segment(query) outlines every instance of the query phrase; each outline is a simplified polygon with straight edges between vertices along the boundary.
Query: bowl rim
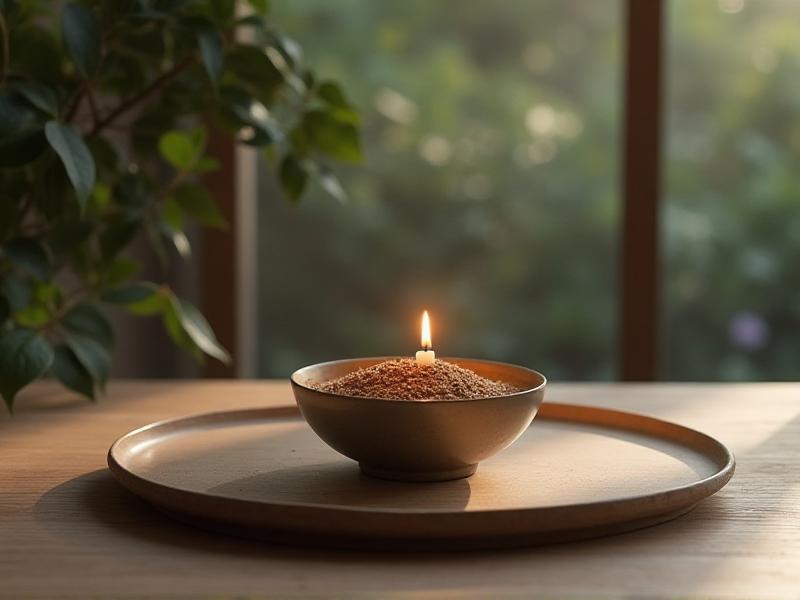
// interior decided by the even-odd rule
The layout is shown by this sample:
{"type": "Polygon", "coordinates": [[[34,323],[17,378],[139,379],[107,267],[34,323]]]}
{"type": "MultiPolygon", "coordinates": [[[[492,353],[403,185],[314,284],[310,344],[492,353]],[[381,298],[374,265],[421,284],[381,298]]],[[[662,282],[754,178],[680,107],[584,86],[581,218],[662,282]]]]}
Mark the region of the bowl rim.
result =
{"type": "Polygon", "coordinates": [[[464,402],[477,402],[518,397],[542,390],[546,387],[547,379],[541,372],[516,364],[477,358],[461,357],[437,357],[437,360],[454,361],[469,361],[509,367],[524,371],[537,377],[541,380],[538,385],[509,394],[498,396],[490,396],[475,398],[451,399],[436,399],[414,400],[360,396],[353,396],[325,391],[310,387],[298,381],[297,377],[302,371],[316,367],[367,360],[383,361],[407,358],[413,358],[408,356],[377,356],[373,357],[360,357],[341,359],[316,363],[299,368],[291,374],[290,379],[292,385],[310,392],[333,398],[345,398],[355,400],[410,403],[427,404],[457,403],[464,402]]]}

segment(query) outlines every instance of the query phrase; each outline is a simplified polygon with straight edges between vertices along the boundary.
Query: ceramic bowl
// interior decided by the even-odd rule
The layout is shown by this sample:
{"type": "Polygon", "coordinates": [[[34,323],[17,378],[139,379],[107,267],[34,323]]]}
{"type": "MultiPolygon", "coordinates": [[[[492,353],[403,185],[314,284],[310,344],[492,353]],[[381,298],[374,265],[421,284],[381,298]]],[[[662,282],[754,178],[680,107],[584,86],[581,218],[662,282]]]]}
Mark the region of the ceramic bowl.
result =
{"type": "Polygon", "coordinates": [[[476,359],[450,358],[436,359],[451,362],[489,379],[503,381],[518,387],[521,391],[503,396],[457,400],[399,400],[356,397],[324,392],[314,388],[319,384],[346,374],[396,357],[377,357],[342,360],[307,366],[292,374],[291,383],[297,404],[305,420],[321,439],[338,452],[358,462],[363,473],[379,478],[408,481],[439,481],[457,479],[473,475],[479,463],[512,444],[532,422],[543,400],[546,379],[540,373],[520,366],[476,359]]]}

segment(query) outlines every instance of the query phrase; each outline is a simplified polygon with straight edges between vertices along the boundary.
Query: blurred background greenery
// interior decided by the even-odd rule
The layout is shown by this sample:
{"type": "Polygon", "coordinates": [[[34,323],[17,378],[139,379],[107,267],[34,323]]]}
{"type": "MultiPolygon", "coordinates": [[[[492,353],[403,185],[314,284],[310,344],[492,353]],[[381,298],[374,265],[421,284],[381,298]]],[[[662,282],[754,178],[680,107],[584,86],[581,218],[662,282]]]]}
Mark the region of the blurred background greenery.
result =
{"type": "MultiPolygon", "coordinates": [[[[619,0],[563,0],[443,1],[295,0],[274,5],[277,20],[304,45],[309,63],[344,82],[364,118],[367,164],[341,174],[351,199],[342,207],[320,191],[296,207],[277,201],[274,183],[266,171],[260,175],[258,375],[283,376],[306,363],[350,356],[412,353],[417,348],[421,309],[431,310],[435,350],[441,355],[482,357],[530,365],[559,380],[614,379],[617,367],[617,273],[620,214],[623,7],[619,0]]],[[[795,379],[800,298],[798,193],[800,177],[794,168],[800,141],[799,44],[796,33],[800,4],[789,0],[668,0],[666,135],[664,184],[663,379],[795,379]]]]}
{"type": "Polygon", "coordinates": [[[671,0],[668,42],[667,148],[664,193],[664,252],[663,375],[665,379],[778,380],[797,379],[800,360],[800,174],[797,168],[800,152],[800,39],[796,28],[800,20],[800,3],[792,0],[728,0],[711,1],[671,0]]]}

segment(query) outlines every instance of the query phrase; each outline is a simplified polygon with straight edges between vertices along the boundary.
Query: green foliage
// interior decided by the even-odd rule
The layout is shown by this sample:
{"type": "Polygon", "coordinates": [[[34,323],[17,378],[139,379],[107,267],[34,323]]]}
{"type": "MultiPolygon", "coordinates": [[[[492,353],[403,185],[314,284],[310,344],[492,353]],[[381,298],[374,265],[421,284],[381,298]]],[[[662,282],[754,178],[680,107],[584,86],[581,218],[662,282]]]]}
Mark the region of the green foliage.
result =
{"type": "Polygon", "coordinates": [[[70,389],[93,400],[103,388],[111,369],[115,335],[104,311],[114,305],[135,314],[160,318],[172,340],[200,361],[206,356],[228,363],[230,357],[199,310],[161,283],[140,280],[138,263],[124,255],[130,243],[141,235],[162,261],[191,256],[187,227],[228,227],[215,199],[202,185],[201,175],[219,168],[216,160],[207,154],[208,127],[226,132],[239,142],[267,150],[278,165],[300,165],[301,174],[281,175],[283,195],[296,202],[314,178],[339,201],[345,195],[326,160],[354,161],[361,157],[356,115],[340,87],[329,80],[315,87],[316,76],[303,64],[300,46],[273,27],[267,0],[250,1],[250,13],[237,17],[235,0],[161,1],[157,2],[80,0],[58,4],[33,0],[0,3],[0,354],[0,392],[9,408],[20,388],[49,373],[70,389]],[[246,28],[248,43],[237,42],[239,28],[246,28]]]}
{"type": "Polygon", "coordinates": [[[184,171],[190,170],[200,159],[204,150],[205,135],[204,130],[198,129],[190,133],[185,133],[181,131],[170,131],[165,133],[159,138],[158,147],[163,158],[176,169],[184,171]]]}
{"type": "Polygon", "coordinates": [[[51,372],[64,386],[73,391],[94,400],[96,396],[95,383],[91,375],[74,353],[67,345],[58,345],[53,348],[54,356],[51,372]]]}
{"type": "Polygon", "coordinates": [[[211,22],[203,20],[197,32],[197,40],[199,45],[204,66],[211,81],[216,84],[222,74],[223,64],[223,42],[220,34],[211,22]]]}
{"type": "Polygon", "coordinates": [[[82,137],[71,126],[52,121],[48,121],[44,128],[46,137],[50,145],[57,154],[61,160],[83,208],[94,187],[96,172],[94,160],[82,137]]]}
{"type": "Polygon", "coordinates": [[[210,194],[205,188],[196,185],[184,184],[179,186],[173,191],[172,198],[181,217],[185,216],[194,219],[201,224],[210,227],[226,228],[227,224],[210,194]]]}
{"type": "Polygon", "coordinates": [[[7,406],[11,411],[16,394],[25,386],[46,372],[53,360],[53,351],[50,345],[34,331],[29,329],[19,328],[0,332],[0,393],[7,406]]]}
{"type": "Polygon", "coordinates": [[[663,241],[663,376],[667,379],[705,381],[712,379],[748,381],[797,381],[800,273],[798,269],[800,232],[796,218],[800,188],[797,167],[800,107],[797,100],[797,84],[800,73],[800,50],[794,30],[798,15],[798,3],[748,2],[745,11],[729,15],[706,3],[680,2],[670,5],[669,45],[666,60],[670,93],[664,119],[669,142],[665,149],[663,241]]]}
{"type": "Polygon", "coordinates": [[[230,362],[230,357],[226,350],[220,345],[207,321],[196,307],[187,301],[170,295],[169,306],[165,312],[166,318],[178,320],[179,329],[188,337],[190,349],[196,348],[226,364],[230,362]]]}
{"type": "Polygon", "coordinates": [[[15,83],[14,90],[21,95],[34,107],[53,117],[57,116],[58,110],[58,100],[53,89],[41,83],[34,81],[24,81],[15,83]]]}
{"type": "Polygon", "coordinates": [[[283,159],[280,165],[279,174],[279,180],[285,192],[291,200],[296,201],[301,197],[305,190],[308,182],[309,176],[308,170],[302,159],[288,153],[283,159]]]}
{"type": "Polygon", "coordinates": [[[62,37],[76,70],[85,78],[89,78],[95,75],[100,64],[101,53],[100,29],[94,11],[84,6],[73,3],[66,3],[62,10],[62,37]]]}

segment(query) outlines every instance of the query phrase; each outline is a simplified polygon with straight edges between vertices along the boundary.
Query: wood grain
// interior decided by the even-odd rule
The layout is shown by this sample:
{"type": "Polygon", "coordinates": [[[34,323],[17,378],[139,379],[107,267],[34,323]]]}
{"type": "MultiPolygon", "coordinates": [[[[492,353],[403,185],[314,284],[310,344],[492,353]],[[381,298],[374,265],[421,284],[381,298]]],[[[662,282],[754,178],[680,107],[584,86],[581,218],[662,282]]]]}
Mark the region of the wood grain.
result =
{"type": "Polygon", "coordinates": [[[723,490],[680,519],[650,529],[599,540],[523,550],[440,554],[389,554],[312,550],[275,546],[205,533],[174,523],[114,483],[105,466],[105,454],[111,442],[125,432],[155,420],[214,410],[290,404],[292,395],[287,382],[116,382],[112,383],[107,398],[95,405],[86,404],[45,383],[20,397],[15,418],[0,417],[0,597],[264,597],[387,597],[397,598],[508,597],[790,598],[800,598],[800,388],[795,384],[693,385],[552,385],[547,400],[605,406],[644,413],[702,430],[726,443],[737,455],[737,475],[723,490]]]}

